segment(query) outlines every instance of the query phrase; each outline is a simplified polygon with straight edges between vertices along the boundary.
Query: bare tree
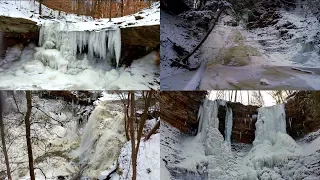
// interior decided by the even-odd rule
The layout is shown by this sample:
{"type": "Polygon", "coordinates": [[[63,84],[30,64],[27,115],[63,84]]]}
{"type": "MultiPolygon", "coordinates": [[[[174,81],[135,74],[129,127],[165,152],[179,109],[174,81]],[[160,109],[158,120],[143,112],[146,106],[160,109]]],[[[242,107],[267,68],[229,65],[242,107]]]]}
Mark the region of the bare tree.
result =
{"type": "Polygon", "coordinates": [[[129,121],[130,141],[131,139],[132,155],[131,154],[132,161],[132,172],[133,172],[132,176],[132,180],[136,180],[137,176],[137,166],[136,168],[137,162],[137,158],[141,139],[143,131],[146,121],[148,117],[148,112],[150,105],[153,92],[154,91],[150,91],[142,92],[142,95],[144,103],[144,110],[139,122],[137,124],[137,136],[135,139],[135,130],[134,123],[136,122],[135,111],[135,93],[131,91],[128,94],[128,105],[130,105],[130,117],[128,117],[129,121]]]}
{"type": "Polygon", "coordinates": [[[124,0],[121,0],[121,5],[120,6],[121,12],[121,16],[124,16],[124,0]]]}
{"type": "Polygon", "coordinates": [[[2,109],[3,105],[2,107],[3,102],[2,97],[2,93],[0,90],[0,129],[2,145],[3,152],[5,159],[6,166],[7,172],[7,176],[9,180],[12,180],[10,168],[8,155],[7,152],[6,142],[5,138],[4,125],[2,115],[2,109]]]}
{"type": "Polygon", "coordinates": [[[250,95],[252,96],[251,101],[250,103],[253,104],[260,106],[260,107],[264,105],[264,102],[263,97],[261,93],[261,91],[252,91],[254,92],[250,95]]]}
{"type": "Polygon", "coordinates": [[[42,15],[42,0],[39,0],[39,15],[42,15]]]}
{"type": "Polygon", "coordinates": [[[111,17],[112,13],[111,15],[112,9],[112,0],[109,0],[109,20],[111,23],[111,17]]]}
{"type": "Polygon", "coordinates": [[[26,134],[27,146],[28,151],[29,167],[30,176],[31,180],[35,180],[34,168],[33,163],[33,158],[32,149],[30,128],[30,118],[32,106],[31,92],[30,91],[26,91],[27,107],[27,111],[25,117],[26,134]]]}
{"type": "Polygon", "coordinates": [[[135,114],[134,110],[135,104],[135,96],[134,92],[129,92],[130,100],[131,104],[131,111],[130,128],[130,137],[131,141],[132,157],[132,170],[133,168],[132,180],[136,180],[137,170],[136,166],[137,154],[135,146],[135,142],[134,133],[135,135],[134,128],[135,114]]]}

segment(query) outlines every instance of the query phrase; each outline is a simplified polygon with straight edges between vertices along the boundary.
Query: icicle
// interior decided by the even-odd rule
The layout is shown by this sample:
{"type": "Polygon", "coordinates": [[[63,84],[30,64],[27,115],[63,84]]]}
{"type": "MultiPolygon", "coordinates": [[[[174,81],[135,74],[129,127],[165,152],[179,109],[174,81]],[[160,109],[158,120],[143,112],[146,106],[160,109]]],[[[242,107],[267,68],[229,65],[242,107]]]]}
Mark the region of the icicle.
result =
{"type": "Polygon", "coordinates": [[[39,42],[38,43],[40,47],[43,45],[44,37],[44,26],[42,26],[40,27],[39,36],[39,42]]]}
{"type": "Polygon", "coordinates": [[[229,143],[231,143],[232,126],[233,124],[232,109],[230,107],[226,107],[226,111],[225,124],[225,140],[229,143]]]}
{"type": "Polygon", "coordinates": [[[289,123],[290,129],[292,129],[291,124],[292,126],[292,118],[289,118],[289,123]]]}
{"type": "Polygon", "coordinates": [[[121,52],[121,33],[120,28],[117,28],[114,30],[109,31],[108,43],[108,47],[109,53],[113,56],[115,56],[117,65],[118,68],[121,52]]]}

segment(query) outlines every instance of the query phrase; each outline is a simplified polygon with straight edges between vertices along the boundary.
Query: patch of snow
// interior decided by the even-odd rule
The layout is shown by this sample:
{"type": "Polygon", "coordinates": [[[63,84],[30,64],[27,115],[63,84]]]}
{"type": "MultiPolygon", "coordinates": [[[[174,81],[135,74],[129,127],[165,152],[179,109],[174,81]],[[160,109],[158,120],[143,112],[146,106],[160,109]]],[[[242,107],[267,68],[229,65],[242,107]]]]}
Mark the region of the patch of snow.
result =
{"type": "MultiPolygon", "coordinates": [[[[151,136],[149,140],[145,141],[142,138],[141,140],[138,153],[137,162],[137,179],[149,179],[160,180],[160,135],[159,133],[151,136]]],[[[121,180],[128,179],[126,180],[132,179],[132,175],[131,154],[131,141],[128,141],[124,146],[121,151],[121,153],[118,160],[119,166],[120,167],[122,171],[122,175],[121,173],[120,178],[121,180]]]]}

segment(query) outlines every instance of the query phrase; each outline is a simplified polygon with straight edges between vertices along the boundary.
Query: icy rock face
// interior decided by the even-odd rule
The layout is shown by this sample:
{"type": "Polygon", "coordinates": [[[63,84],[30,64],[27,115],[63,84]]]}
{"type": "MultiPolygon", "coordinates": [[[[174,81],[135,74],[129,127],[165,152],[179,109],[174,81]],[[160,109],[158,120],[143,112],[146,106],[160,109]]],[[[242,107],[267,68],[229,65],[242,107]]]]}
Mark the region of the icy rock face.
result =
{"type": "Polygon", "coordinates": [[[55,49],[60,51],[62,57],[69,61],[76,60],[77,52],[83,53],[84,49],[88,48],[88,58],[91,60],[97,57],[110,63],[112,58],[115,58],[117,67],[118,67],[120,58],[121,50],[121,33],[119,28],[115,27],[111,29],[96,31],[65,31],[63,30],[65,27],[59,23],[47,23],[42,26],[40,30],[39,40],[39,44],[45,49],[55,49]]]}
{"type": "Polygon", "coordinates": [[[114,162],[118,157],[120,153],[121,148],[126,141],[124,127],[124,123],[123,114],[119,113],[115,115],[111,115],[111,114],[103,103],[100,103],[95,109],[90,116],[82,135],[80,147],[76,153],[80,158],[80,164],[89,164],[91,168],[87,171],[83,172],[88,176],[93,177],[97,177],[101,171],[106,170],[111,167],[114,162]]]}

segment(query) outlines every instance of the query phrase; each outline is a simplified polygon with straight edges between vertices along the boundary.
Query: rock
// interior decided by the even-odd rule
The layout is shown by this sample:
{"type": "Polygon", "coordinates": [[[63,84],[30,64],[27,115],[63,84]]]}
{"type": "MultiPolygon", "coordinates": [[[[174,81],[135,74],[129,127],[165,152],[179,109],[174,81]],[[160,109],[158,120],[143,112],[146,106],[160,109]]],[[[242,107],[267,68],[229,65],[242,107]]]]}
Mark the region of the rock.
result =
{"type": "Polygon", "coordinates": [[[145,17],[139,16],[135,16],[135,19],[138,20],[143,19],[145,17]]]}
{"type": "Polygon", "coordinates": [[[33,32],[37,32],[39,29],[36,22],[27,19],[19,18],[15,18],[3,16],[0,16],[0,31],[5,32],[11,32],[22,33],[33,32]]]}
{"type": "Polygon", "coordinates": [[[176,91],[174,92],[161,92],[160,102],[161,116],[161,120],[165,121],[169,123],[173,126],[179,129],[183,132],[191,135],[195,135],[197,131],[198,125],[198,120],[197,116],[200,105],[205,97],[208,91],[176,91]]]}
{"type": "Polygon", "coordinates": [[[316,91],[312,92],[313,91],[301,91],[296,93],[293,97],[289,99],[285,105],[286,115],[287,133],[292,137],[296,139],[300,138],[309,133],[320,129],[320,111],[319,113],[320,106],[319,96],[320,98],[320,92],[316,91]]]}
{"type": "Polygon", "coordinates": [[[155,47],[160,44],[160,25],[155,25],[151,26],[144,26],[130,27],[122,28],[121,31],[121,39],[122,43],[125,43],[131,45],[136,45],[148,47],[155,47]]]}
{"type": "Polygon", "coordinates": [[[263,85],[269,85],[270,84],[268,80],[264,78],[260,79],[260,84],[263,85]]]}
{"type": "Polygon", "coordinates": [[[187,6],[183,0],[161,0],[160,3],[161,9],[167,11],[177,14],[179,14],[186,11],[190,10],[190,7],[188,5],[187,6]]]}

